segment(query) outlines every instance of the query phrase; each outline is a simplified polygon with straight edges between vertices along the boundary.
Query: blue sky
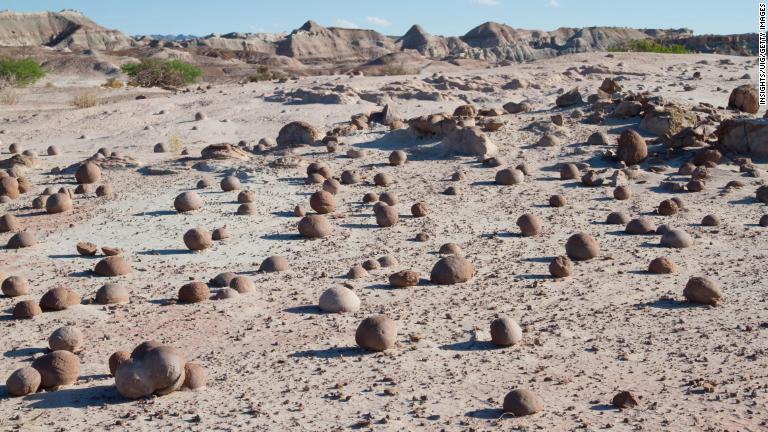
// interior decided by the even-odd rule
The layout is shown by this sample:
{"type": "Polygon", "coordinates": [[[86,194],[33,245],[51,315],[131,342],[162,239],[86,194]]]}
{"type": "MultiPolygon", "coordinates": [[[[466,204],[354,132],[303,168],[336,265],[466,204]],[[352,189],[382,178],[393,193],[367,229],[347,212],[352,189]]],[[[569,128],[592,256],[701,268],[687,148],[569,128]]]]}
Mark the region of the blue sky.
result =
{"type": "Polygon", "coordinates": [[[643,28],[693,28],[697,34],[714,33],[722,34],[755,32],[757,27],[757,0],[650,0],[634,1],[608,0],[395,0],[377,1],[355,0],[282,0],[278,1],[256,0],[130,0],[126,1],[102,0],[1,0],[0,8],[23,12],[69,9],[80,10],[100,24],[131,34],[186,34],[205,35],[213,32],[224,33],[233,31],[252,32],[263,31],[268,32],[291,31],[310,18],[326,26],[355,26],[374,29],[388,35],[402,35],[413,23],[420,23],[429,33],[447,35],[462,35],[473,27],[486,21],[502,22],[517,28],[551,30],[560,27],[578,27],[602,25],[643,28]]]}

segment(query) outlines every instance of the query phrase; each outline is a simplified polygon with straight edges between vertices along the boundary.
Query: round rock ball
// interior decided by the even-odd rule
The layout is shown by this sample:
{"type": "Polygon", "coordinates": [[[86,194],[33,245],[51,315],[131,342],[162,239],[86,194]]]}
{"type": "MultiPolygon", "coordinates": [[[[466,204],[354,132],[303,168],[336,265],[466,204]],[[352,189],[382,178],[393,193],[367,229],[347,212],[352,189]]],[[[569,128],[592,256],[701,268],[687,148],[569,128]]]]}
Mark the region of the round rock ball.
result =
{"type": "Polygon", "coordinates": [[[233,176],[225,176],[221,181],[220,186],[223,191],[230,191],[239,190],[241,186],[240,181],[237,177],[233,176]]]}
{"type": "Polygon", "coordinates": [[[549,199],[549,205],[552,207],[564,207],[567,203],[567,201],[565,197],[561,195],[551,195],[549,199]]]}
{"type": "Polygon", "coordinates": [[[78,184],[87,184],[98,183],[101,178],[101,170],[97,164],[90,162],[86,162],[79,167],[75,174],[75,177],[78,184]]]}
{"type": "Polygon", "coordinates": [[[438,253],[442,255],[461,255],[462,251],[461,247],[455,243],[449,243],[442,244],[438,252],[438,253]]]}
{"type": "Polygon", "coordinates": [[[99,288],[95,297],[95,302],[98,304],[116,304],[129,302],[129,293],[128,289],[121,285],[112,283],[108,283],[99,288]]]}
{"type": "Polygon", "coordinates": [[[366,203],[373,203],[378,202],[379,198],[378,194],[374,192],[367,192],[363,197],[363,202],[366,203]]]}
{"type": "Polygon", "coordinates": [[[256,193],[253,191],[247,190],[243,190],[238,193],[237,199],[238,203],[250,203],[255,202],[256,198],[256,193]]]}
{"type": "Polygon", "coordinates": [[[429,210],[425,202],[417,202],[411,206],[411,212],[414,217],[423,217],[427,216],[429,210]]]}
{"type": "Polygon", "coordinates": [[[534,414],[543,410],[544,408],[544,402],[537,394],[530,390],[526,389],[514,389],[505,396],[503,404],[503,411],[506,413],[510,413],[518,417],[534,414]]]}
{"type": "Polygon", "coordinates": [[[531,214],[523,214],[518,218],[516,223],[520,230],[522,235],[528,237],[535,236],[539,235],[542,231],[542,226],[543,224],[541,220],[538,216],[531,214]]]}
{"type": "Polygon", "coordinates": [[[69,195],[64,193],[57,193],[52,195],[47,199],[46,204],[46,212],[50,214],[55,214],[70,211],[73,209],[73,204],[71,199],[69,195]]]}
{"type": "Polygon", "coordinates": [[[15,178],[7,175],[5,176],[0,176],[0,196],[6,196],[11,199],[17,199],[20,195],[20,190],[18,180],[15,178]]]}
{"type": "Polygon", "coordinates": [[[665,216],[670,216],[679,213],[679,208],[676,202],[670,199],[667,199],[662,201],[659,205],[657,209],[657,214],[665,216]]]}
{"type": "Polygon", "coordinates": [[[395,225],[399,220],[399,216],[397,210],[394,206],[390,205],[384,205],[380,206],[374,207],[374,212],[376,220],[377,225],[381,227],[390,227],[395,225]]]}
{"type": "Polygon", "coordinates": [[[379,195],[379,200],[384,203],[390,206],[394,206],[398,204],[399,200],[398,195],[394,192],[389,191],[387,192],[383,192],[383,193],[379,195]]]}
{"type": "Polygon", "coordinates": [[[33,361],[31,366],[39,372],[41,377],[40,387],[44,388],[48,388],[67,385],[74,383],[78,378],[80,371],[80,365],[79,358],[74,354],[68,351],[58,350],[42,356],[33,361]]]}
{"type": "Polygon", "coordinates": [[[64,326],[56,330],[50,335],[48,340],[50,349],[53,351],[61,350],[68,351],[75,353],[81,350],[83,346],[84,340],[82,332],[77,328],[73,326],[64,326]]]}
{"type": "Polygon", "coordinates": [[[704,217],[701,222],[701,225],[706,226],[714,227],[715,226],[719,226],[721,222],[719,217],[715,215],[711,214],[709,214],[704,217]]]}
{"type": "Polygon", "coordinates": [[[78,253],[82,256],[93,256],[98,252],[98,247],[96,244],[89,242],[78,242],[76,245],[76,249],[78,253]]]}
{"type": "Polygon", "coordinates": [[[768,204],[768,185],[764,185],[759,187],[756,191],[755,195],[758,202],[760,202],[764,204],[768,204]]]}
{"type": "Polygon", "coordinates": [[[357,345],[367,350],[378,352],[387,350],[394,347],[397,336],[397,326],[395,322],[385,315],[375,315],[366,318],[361,322],[356,331],[355,338],[357,345]]]}
{"type": "Polygon", "coordinates": [[[187,362],[185,366],[184,380],[183,387],[192,390],[200,389],[207,385],[207,375],[204,368],[200,364],[187,362]]]}
{"type": "Polygon", "coordinates": [[[724,295],[719,285],[712,279],[705,277],[691,277],[684,288],[683,295],[689,302],[714,306],[718,306],[724,302],[724,295]]]}
{"type": "Polygon", "coordinates": [[[110,185],[101,185],[96,188],[96,196],[99,197],[104,197],[108,198],[114,196],[114,192],[112,186],[110,185]]]}
{"type": "Polygon", "coordinates": [[[235,276],[230,282],[229,287],[237,291],[238,293],[243,294],[256,291],[255,283],[249,278],[245,276],[235,276]]]}
{"type": "Polygon", "coordinates": [[[25,278],[18,276],[12,276],[5,279],[2,283],[2,292],[5,296],[10,297],[15,297],[24,295],[29,294],[30,290],[28,282],[25,278]]]}
{"type": "Polygon", "coordinates": [[[438,261],[431,270],[430,279],[432,283],[440,285],[447,285],[461,283],[468,281],[474,276],[476,272],[475,268],[470,261],[463,257],[456,255],[452,255],[443,258],[438,261]]]}
{"type": "Polygon", "coordinates": [[[136,346],[131,353],[131,358],[138,360],[143,360],[144,356],[151,350],[162,346],[161,342],[154,340],[148,340],[150,341],[145,341],[136,346]]]}
{"type": "Polygon", "coordinates": [[[694,242],[693,238],[689,234],[684,231],[680,229],[671,229],[662,235],[660,242],[661,246],[672,248],[686,248],[692,246],[694,242]]]}
{"type": "Polygon", "coordinates": [[[570,258],[577,261],[589,260],[596,257],[599,253],[599,246],[596,240],[591,235],[581,232],[572,235],[566,242],[566,255],[570,258]]]}
{"type": "Polygon", "coordinates": [[[196,192],[192,191],[188,191],[182,193],[175,198],[174,203],[174,207],[177,211],[181,213],[186,212],[197,210],[203,207],[204,203],[202,199],[196,192]]]}
{"type": "Polygon", "coordinates": [[[341,173],[340,179],[342,184],[349,185],[358,183],[362,180],[360,174],[356,171],[350,170],[346,170],[341,173]]]}
{"type": "Polygon", "coordinates": [[[315,192],[311,195],[310,200],[310,207],[314,210],[319,214],[325,214],[334,212],[336,209],[336,203],[335,196],[331,193],[324,190],[315,192]]]}
{"type": "Polygon", "coordinates": [[[223,228],[218,228],[213,231],[212,234],[212,239],[215,241],[219,241],[224,240],[230,238],[229,230],[225,227],[221,227],[223,228]]]}
{"type": "Polygon", "coordinates": [[[389,154],[389,164],[392,166],[397,166],[405,164],[407,160],[407,155],[404,151],[400,150],[396,150],[389,154]]]}
{"type": "Polygon", "coordinates": [[[377,173],[374,177],[374,184],[377,186],[385,187],[390,185],[395,182],[394,181],[393,177],[387,173],[377,173]]]}
{"type": "Polygon", "coordinates": [[[646,234],[654,234],[656,230],[655,224],[649,219],[643,217],[630,220],[627,224],[625,228],[626,233],[639,235],[646,234]]]}
{"type": "Polygon", "coordinates": [[[211,247],[213,244],[212,234],[207,230],[203,228],[194,228],[187,231],[183,236],[183,240],[187,248],[192,251],[201,251],[211,247]]]}
{"type": "Polygon", "coordinates": [[[307,215],[302,218],[298,224],[298,230],[301,236],[308,238],[320,238],[328,236],[332,234],[333,230],[331,225],[323,215],[307,215]]]}
{"type": "Polygon", "coordinates": [[[9,394],[16,397],[28,395],[37,392],[38,389],[41,383],[41,375],[34,367],[23,367],[13,372],[6,381],[6,387],[9,394]]]}
{"type": "Polygon", "coordinates": [[[122,364],[127,362],[131,360],[131,353],[124,351],[116,351],[109,357],[108,362],[109,369],[112,376],[114,376],[117,370],[122,364]]]}
{"type": "Polygon", "coordinates": [[[281,256],[274,255],[267,258],[263,260],[259,268],[259,272],[280,272],[289,270],[289,263],[285,257],[281,256]]]}
{"type": "Polygon", "coordinates": [[[561,165],[560,172],[560,180],[571,180],[576,179],[580,177],[580,171],[576,165],[571,163],[561,165]]]}
{"type": "Polygon", "coordinates": [[[633,130],[629,129],[623,131],[618,140],[618,147],[616,153],[617,158],[625,163],[629,166],[637,164],[641,162],[647,158],[648,154],[647,144],[640,134],[633,130]]]}
{"type": "Polygon", "coordinates": [[[156,390],[150,377],[149,371],[141,360],[129,359],[118,366],[114,374],[115,378],[115,384],[118,391],[122,396],[128,399],[137,399],[151,395],[156,390]]]}
{"type": "Polygon", "coordinates": [[[41,298],[39,304],[43,311],[58,311],[63,310],[75,305],[80,304],[81,298],[76,292],[68,288],[58,287],[59,288],[54,288],[46,292],[41,298]]]}
{"type": "Polygon", "coordinates": [[[323,312],[332,313],[351,313],[359,310],[361,302],[357,295],[351,290],[342,286],[328,288],[321,295],[319,299],[318,306],[323,312]]]}
{"type": "Polygon", "coordinates": [[[501,317],[493,320],[490,325],[490,333],[492,342],[498,346],[510,346],[519,343],[522,339],[522,330],[518,324],[513,319],[506,317],[501,317]]]}
{"type": "Polygon", "coordinates": [[[223,288],[228,287],[233,278],[237,275],[231,272],[222,272],[214,277],[214,278],[210,280],[209,284],[215,287],[223,288]]]}
{"type": "Polygon", "coordinates": [[[31,232],[26,231],[22,231],[13,235],[8,241],[6,247],[9,249],[19,249],[24,248],[31,247],[37,244],[37,241],[35,237],[31,232]]]}
{"type": "Polygon", "coordinates": [[[651,261],[648,268],[648,272],[656,274],[672,274],[677,272],[677,266],[673,261],[666,257],[658,257],[651,261]]]}
{"type": "Polygon", "coordinates": [[[305,180],[305,184],[320,184],[324,182],[327,179],[320,174],[318,173],[313,173],[308,176],[305,180]]]}
{"type": "Polygon", "coordinates": [[[397,266],[398,262],[397,261],[394,257],[390,255],[386,255],[379,258],[378,261],[381,267],[385,267],[384,268],[397,266]]]}
{"type": "Polygon", "coordinates": [[[15,305],[13,311],[13,315],[14,319],[29,319],[41,314],[42,310],[40,306],[36,301],[32,300],[25,300],[21,301],[15,305]]]}
{"type": "Polygon", "coordinates": [[[130,264],[127,259],[121,256],[108,256],[97,263],[94,271],[98,276],[107,277],[112,277],[124,275],[131,273],[132,269],[130,264]]]}
{"type": "Polygon", "coordinates": [[[768,227],[768,215],[763,215],[760,219],[758,224],[762,227],[768,227]]]}
{"type": "Polygon", "coordinates": [[[236,212],[237,215],[244,216],[249,216],[254,215],[258,213],[258,209],[254,203],[244,203],[246,204],[241,204],[238,208],[236,212]]]}
{"type": "Polygon", "coordinates": [[[552,276],[556,278],[564,278],[570,276],[573,272],[573,264],[571,260],[566,256],[558,256],[551,261],[549,265],[549,271],[552,276]]]}
{"type": "Polygon", "coordinates": [[[14,215],[10,214],[6,214],[0,217],[0,233],[12,232],[16,232],[20,230],[20,225],[17,219],[14,215]]]}
{"type": "Polygon", "coordinates": [[[525,176],[522,171],[518,170],[514,168],[507,168],[500,170],[496,173],[495,180],[496,184],[503,185],[514,185],[522,183],[524,180],[525,176]]]}
{"type": "Polygon", "coordinates": [[[613,194],[614,198],[617,200],[628,200],[632,195],[632,191],[630,187],[625,185],[623,186],[618,186],[614,189],[613,194]]]}
{"type": "Polygon", "coordinates": [[[419,284],[420,275],[417,271],[411,270],[403,270],[392,274],[389,277],[389,284],[394,287],[402,288],[406,287],[415,286],[419,284]]]}
{"type": "Polygon", "coordinates": [[[340,192],[343,188],[341,183],[335,179],[329,178],[324,181],[322,187],[323,190],[328,192],[334,194],[334,195],[340,192]]]}
{"type": "Polygon", "coordinates": [[[178,296],[180,302],[185,303],[195,303],[204,301],[210,298],[211,293],[208,285],[202,282],[192,282],[185,284],[179,289],[178,296]]]}
{"type": "Polygon", "coordinates": [[[50,156],[56,156],[61,154],[61,150],[58,146],[54,145],[52,145],[47,148],[47,154],[50,156]]]}
{"type": "Polygon", "coordinates": [[[366,277],[368,274],[367,270],[361,265],[359,264],[354,264],[347,273],[347,278],[352,279],[358,279],[366,277]]]}
{"type": "Polygon", "coordinates": [[[213,184],[212,180],[208,178],[204,178],[204,179],[199,180],[195,186],[199,189],[203,189],[211,187],[213,184]]]}
{"type": "Polygon", "coordinates": [[[214,297],[217,300],[226,300],[235,298],[239,296],[240,294],[237,290],[227,287],[228,288],[224,288],[217,291],[214,297]]]}
{"type": "Polygon", "coordinates": [[[150,379],[157,394],[162,395],[180,389],[184,381],[184,374],[186,361],[183,355],[177,349],[164,345],[150,350],[143,356],[143,363],[149,374],[150,379]]]}
{"type": "Polygon", "coordinates": [[[607,216],[606,220],[606,224],[619,225],[626,225],[630,221],[630,217],[626,213],[620,212],[612,212],[607,216]]]}

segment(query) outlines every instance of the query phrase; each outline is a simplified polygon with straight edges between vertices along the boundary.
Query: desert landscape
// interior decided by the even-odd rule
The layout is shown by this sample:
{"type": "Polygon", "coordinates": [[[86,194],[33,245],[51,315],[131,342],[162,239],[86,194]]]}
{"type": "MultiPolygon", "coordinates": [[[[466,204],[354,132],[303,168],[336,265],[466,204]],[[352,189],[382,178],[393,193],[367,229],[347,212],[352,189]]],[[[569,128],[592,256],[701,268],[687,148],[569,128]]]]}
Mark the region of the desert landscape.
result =
{"type": "Polygon", "coordinates": [[[690,30],[562,29],[543,35],[489,22],[458,38],[431,36],[418,26],[397,38],[309,23],[287,35],[237,34],[176,40],[132,37],[101,27],[74,11],[42,15],[1,12],[0,57],[36,59],[46,72],[35,84],[5,87],[6,103],[0,105],[0,265],[3,357],[0,363],[0,430],[304,430],[449,431],[532,430],[768,431],[768,113],[758,104],[756,35],[695,36],[690,30]],[[146,60],[181,60],[201,69],[194,81],[176,85],[124,65],[159,65],[146,60]],[[684,48],[686,54],[631,51],[637,41],[684,48]],[[541,40],[562,41],[542,48],[541,40]]]}

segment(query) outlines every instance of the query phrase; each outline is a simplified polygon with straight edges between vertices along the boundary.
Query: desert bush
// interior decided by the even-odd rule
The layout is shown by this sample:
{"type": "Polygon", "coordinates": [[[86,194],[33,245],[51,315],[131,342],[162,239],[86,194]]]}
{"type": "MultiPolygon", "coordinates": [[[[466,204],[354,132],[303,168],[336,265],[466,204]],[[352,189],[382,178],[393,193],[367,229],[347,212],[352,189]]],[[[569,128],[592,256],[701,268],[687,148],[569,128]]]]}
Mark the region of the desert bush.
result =
{"type": "Polygon", "coordinates": [[[686,54],[691,52],[681,44],[665,44],[647,40],[632,40],[620,46],[611,48],[607,51],[616,52],[645,52],[669,54],[686,54]]]}
{"type": "Polygon", "coordinates": [[[271,70],[266,66],[258,66],[255,74],[249,75],[247,80],[250,82],[268,81],[275,80],[283,80],[289,78],[286,74],[280,71],[275,71],[271,70]]]}
{"type": "Polygon", "coordinates": [[[19,86],[26,86],[34,83],[45,75],[45,72],[38,62],[30,58],[23,58],[19,59],[9,58],[0,59],[0,80],[12,83],[19,86]]]}
{"type": "Polygon", "coordinates": [[[116,89],[123,88],[126,84],[121,80],[110,76],[102,86],[108,88],[116,89]]]}
{"type": "Polygon", "coordinates": [[[180,154],[182,149],[182,144],[183,146],[182,138],[177,134],[175,133],[170,136],[169,142],[169,146],[172,152],[176,154],[180,154]]]}
{"type": "Polygon", "coordinates": [[[81,92],[74,96],[71,104],[77,108],[86,108],[93,107],[97,105],[97,98],[95,93],[91,92],[81,92]]]}
{"type": "Polygon", "coordinates": [[[180,60],[143,59],[138,63],[129,63],[122,66],[121,70],[132,79],[129,84],[144,87],[176,88],[193,83],[202,76],[202,69],[180,60]]]}
{"type": "Polygon", "coordinates": [[[19,96],[14,87],[9,85],[5,86],[0,82],[0,104],[5,105],[16,105],[19,101],[19,96]]]}

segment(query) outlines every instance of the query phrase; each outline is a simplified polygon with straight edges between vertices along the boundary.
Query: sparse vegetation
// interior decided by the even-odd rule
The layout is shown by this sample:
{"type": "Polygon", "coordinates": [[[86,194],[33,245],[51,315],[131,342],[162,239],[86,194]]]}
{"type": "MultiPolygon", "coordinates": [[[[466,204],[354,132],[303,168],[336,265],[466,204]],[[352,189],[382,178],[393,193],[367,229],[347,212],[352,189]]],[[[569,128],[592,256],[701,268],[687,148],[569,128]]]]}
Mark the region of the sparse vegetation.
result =
{"type": "Polygon", "coordinates": [[[4,88],[2,84],[0,84],[0,104],[5,105],[16,105],[19,101],[20,98],[15,88],[11,86],[8,86],[4,88]]]}
{"type": "Polygon", "coordinates": [[[121,70],[131,78],[129,84],[142,87],[157,87],[173,89],[196,82],[202,76],[203,72],[200,68],[180,60],[143,59],[138,63],[129,63],[122,66],[121,70]]]}
{"type": "Polygon", "coordinates": [[[19,59],[9,58],[0,59],[0,82],[5,82],[5,85],[10,85],[25,86],[33,84],[45,75],[45,71],[38,62],[30,58],[21,58],[19,59]]]}
{"type": "Polygon", "coordinates": [[[169,142],[169,146],[171,150],[174,154],[180,154],[182,149],[182,145],[183,143],[181,137],[177,134],[175,133],[170,136],[169,142]]]}
{"type": "Polygon", "coordinates": [[[280,71],[275,71],[271,70],[266,66],[258,66],[256,73],[249,76],[247,80],[250,82],[269,81],[274,80],[284,80],[288,78],[286,74],[280,71]]]}
{"type": "Polygon", "coordinates": [[[668,54],[686,54],[691,52],[681,44],[664,44],[653,41],[645,40],[634,40],[626,43],[626,44],[616,47],[611,48],[607,51],[614,52],[646,52],[668,54]]]}
{"type": "Polygon", "coordinates": [[[93,107],[97,105],[97,98],[95,93],[86,91],[79,93],[73,97],[72,105],[79,109],[93,107]]]}
{"type": "Polygon", "coordinates": [[[102,86],[106,88],[110,88],[115,89],[123,88],[126,84],[121,80],[110,76],[102,86]]]}

